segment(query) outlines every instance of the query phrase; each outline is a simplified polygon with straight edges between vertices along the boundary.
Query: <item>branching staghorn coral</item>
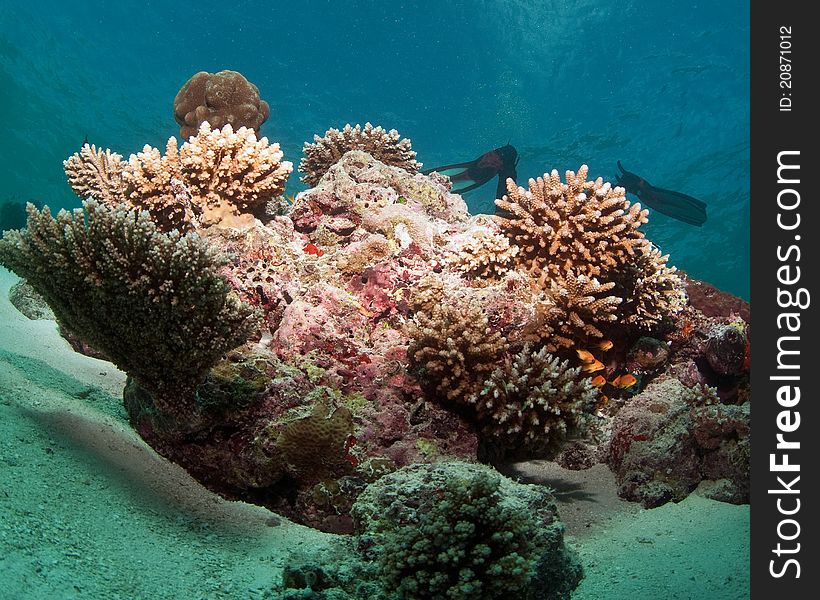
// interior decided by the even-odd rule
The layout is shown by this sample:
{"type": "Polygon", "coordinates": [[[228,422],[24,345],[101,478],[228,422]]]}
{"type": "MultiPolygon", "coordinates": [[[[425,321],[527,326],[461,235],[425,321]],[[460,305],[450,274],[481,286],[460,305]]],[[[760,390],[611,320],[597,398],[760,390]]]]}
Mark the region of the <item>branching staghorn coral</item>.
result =
{"type": "Polygon", "coordinates": [[[178,150],[176,138],[169,138],[164,155],[157,149],[146,145],[141,152],[131,155],[126,164],[115,154],[104,153],[85,147],[64,163],[72,188],[83,197],[90,196],[107,203],[126,201],[128,205],[149,211],[162,230],[194,228],[231,220],[242,214],[263,215],[269,202],[283,192],[286,181],[292,169],[292,163],[282,160],[283,155],[277,143],[269,144],[267,138],[257,139],[254,131],[243,127],[235,132],[229,124],[219,130],[213,130],[206,121],[200,127],[198,135],[186,142],[178,150]]]}
{"type": "Polygon", "coordinates": [[[402,139],[395,129],[388,131],[379,126],[374,128],[370,123],[366,123],[363,129],[358,123],[354,128],[349,123],[341,130],[330,128],[323,137],[314,134],[314,143],[305,142],[303,150],[304,155],[298,170],[303,173],[302,180],[310,186],[315,186],[332,165],[336,163],[347,151],[360,150],[366,152],[384,164],[399,167],[411,173],[417,173],[422,164],[415,160],[416,154],[412,149],[410,140],[406,138],[402,139]]]}
{"type": "Polygon", "coordinates": [[[501,367],[496,368],[486,380],[475,401],[477,418],[487,435],[509,446],[521,443],[552,447],[565,437],[567,433],[581,428],[587,415],[595,405],[597,390],[590,382],[590,378],[581,376],[580,367],[571,368],[569,362],[551,354],[544,348],[534,353],[528,345],[501,367]]]}
{"type": "Polygon", "coordinates": [[[70,186],[77,196],[84,199],[91,198],[112,206],[125,201],[124,187],[122,179],[123,170],[127,164],[120,155],[86,143],[79,152],[73,155],[63,162],[65,172],[70,186]]]}
{"type": "Polygon", "coordinates": [[[506,217],[499,216],[495,219],[511,242],[520,247],[519,261],[536,277],[545,270],[554,276],[569,270],[591,277],[599,277],[627,262],[634,252],[634,248],[645,237],[637,229],[647,221],[648,211],[642,210],[639,204],[632,205],[626,200],[623,188],[614,187],[600,178],[587,182],[588,166],[582,165],[577,173],[566,171],[566,183],[562,183],[557,170],[536,179],[529,179],[529,190],[516,186],[512,180],[507,180],[508,194],[496,202],[497,206],[512,216],[506,217]]]}
{"type": "Polygon", "coordinates": [[[73,212],[61,211],[55,219],[47,207],[41,212],[29,203],[27,229],[7,232],[0,242],[0,263],[31,283],[53,310],[58,322],[100,351],[151,393],[158,407],[169,412],[192,409],[196,387],[225,352],[243,343],[256,328],[255,312],[229,295],[229,287],[218,272],[221,261],[212,248],[195,234],[161,233],[146,212],[110,207],[91,200],[73,212]]]}
{"type": "Polygon", "coordinates": [[[568,346],[571,338],[602,337],[604,333],[595,325],[617,321],[616,309],[622,300],[618,296],[603,295],[615,287],[613,282],[601,283],[596,279],[568,271],[565,275],[558,275],[548,281],[542,277],[542,285],[548,286],[555,308],[553,312],[554,326],[558,335],[556,340],[558,346],[564,345],[568,346]]]}
{"type": "Polygon", "coordinates": [[[412,340],[408,350],[408,357],[414,367],[423,369],[425,378],[435,386],[436,393],[448,402],[465,402],[474,396],[479,386],[488,373],[492,371],[507,346],[500,333],[491,331],[487,314],[476,300],[469,298],[463,300],[445,299],[417,312],[413,320],[407,325],[407,334],[412,340]]]}
{"type": "Polygon", "coordinates": [[[649,329],[658,324],[663,317],[680,312],[686,306],[687,298],[682,280],[676,273],[678,269],[667,264],[669,256],[663,254],[648,241],[636,252],[636,260],[630,264],[626,274],[632,269],[633,275],[617,279],[626,288],[622,293],[624,302],[620,312],[625,315],[625,322],[649,329]]]}
{"type": "Polygon", "coordinates": [[[568,338],[601,337],[600,324],[619,320],[648,329],[667,316],[678,312],[686,303],[682,284],[674,269],[666,264],[668,258],[655,249],[638,228],[647,221],[648,211],[626,200],[623,187],[615,187],[599,178],[593,181],[587,181],[588,168],[583,164],[578,172],[567,171],[563,184],[556,169],[536,180],[530,179],[528,191],[508,179],[508,194],[495,202],[506,215],[494,217],[500,228],[520,250],[515,260],[540,281],[543,288],[550,291],[557,307],[566,311],[559,329],[568,338]],[[601,296],[610,290],[612,296],[601,296]]]}

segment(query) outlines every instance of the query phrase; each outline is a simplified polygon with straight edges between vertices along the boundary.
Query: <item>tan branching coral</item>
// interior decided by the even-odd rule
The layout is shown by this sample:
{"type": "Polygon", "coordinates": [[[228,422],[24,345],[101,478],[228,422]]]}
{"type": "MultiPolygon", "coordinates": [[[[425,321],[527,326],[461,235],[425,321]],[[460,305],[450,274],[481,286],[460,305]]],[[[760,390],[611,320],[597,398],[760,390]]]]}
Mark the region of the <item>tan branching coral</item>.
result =
{"type": "Polygon", "coordinates": [[[494,370],[486,380],[475,400],[476,416],[486,434],[501,441],[504,445],[533,444],[546,448],[553,446],[568,434],[582,427],[587,416],[594,407],[598,391],[591,383],[589,378],[581,376],[580,370],[543,349],[534,353],[528,345],[523,350],[494,370]]]}
{"type": "Polygon", "coordinates": [[[664,316],[669,316],[682,311],[688,301],[682,280],[676,273],[678,269],[667,264],[669,256],[663,254],[648,242],[636,254],[636,261],[629,266],[635,273],[634,277],[620,278],[627,281],[627,289],[624,294],[624,305],[620,312],[625,314],[625,322],[647,329],[657,325],[664,316]]]}
{"type": "Polygon", "coordinates": [[[484,379],[496,366],[506,347],[505,341],[499,333],[491,331],[487,314],[476,300],[467,298],[462,300],[448,299],[418,312],[408,325],[407,332],[412,341],[408,349],[408,356],[413,366],[422,370],[423,378],[434,385],[437,394],[443,399],[450,402],[468,402],[477,392],[484,379]]]}
{"type": "Polygon", "coordinates": [[[557,310],[552,313],[555,317],[554,326],[558,335],[554,341],[559,345],[567,345],[571,339],[582,339],[586,337],[602,337],[603,333],[595,324],[608,323],[617,320],[616,309],[622,300],[618,297],[604,294],[616,285],[612,282],[600,283],[597,279],[575,274],[570,271],[563,275],[558,275],[548,281],[551,298],[557,310]]]}
{"type": "Polygon", "coordinates": [[[314,143],[305,142],[303,150],[304,155],[298,170],[303,173],[302,180],[309,185],[315,186],[332,165],[336,163],[347,152],[353,150],[364,151],[383,163],[392,166],[399,167],[411,173],[417,173],[422,164],[415,160],[416,154],[412,149],[410,139],[401,139],[399,133],[394,129],[388,131],[379,126],[374,128],[370,123],[366,123],[363,129],[358,123],[354,128],[349,123],[341,130],[330,128],[323,137],[314,134],[314,143]]]}
{"type": "Polygon", "coordinates": [[[639,204],[632,205],[626,200],[623,188],[615,187],[599,178],[593,181],[587,181],[588,167],[583,164],[577,173],[566,171],[566,183],[562,183],[556,170],[537,179],[529,179],[529,190],[516,186],[512,180],[507,180],[508,194],[496,201],[496,205],[511,216],[495,218],[512,243],[520,247],[519,260],[536,276],[545,270],[556,276],[571,269],[580,276],[599,277],[627,262],[633,256],[635,247],[641,244],[644,236],[638,229],[647,219],[648,211],[642,210],[639,204]]]}
{"type": "Polygon", "coordinates": [[[497,281],[513,268],[515,258],[520,250],[519,246],[510,244],[509,238],[497,232],[484,228],[476,229],[459,247],[458,250],[451,253],[446,261],[466,276],[485,282],[497,281]]]}
{"type": "Polygon", "coordinates": [[[686,303],[682,284],[674,269],[666,264],[668,258],[655,249],[638,228],[647,221],[648,211],[626,200],[624,189],[598,179],[589,182],[587,165],[582,165],[578,172],[567,171],[563,183],[556,170],[529,182],[529,189],[517,187],[511,179],[507,181],[508,194],[495,202],[505,216],[495,216],[496,222],[512,244],[520,249],[514,261],[539,280],[543,289],[550,291],[557,309],[557,338],[549,343],[554,347],[566,345],[574,339],[603,335],[598,325],[620,319],[625,323],[647,328],[657,325],[664,317],[678,312],[686,303]]]}
{"type": "Polygon", "coordinates": [[[92,198],[109,205],[115,205],[125,201],[122,173],[126,164],[121,155],[114,153],[107,149],[103,151],[95,146],[85,143],[79,152],[73,155],[63,162],[65,172],[70,186],[77,196],[84,199],[92,198]]]}
{"type": "Polygon", "coordinates": [[[270,110],[268,103],[261,99],[258,88],[237,71],[225,70],[213,74],[203,71],[197,73],[184,84],[174,99],[174,116],[180,127],[180,135],[184,140],[196,134],[202,123],[207,121],[212,128],[220,129],[229,124],[236,130],[243,127],[257,131],[269,116],[270,110]]]}
{"type": "Polygon", "coordinates": [[[127,163],[118,160],[118,155],[99,152],[86,148],[66,160],[66,170],[75,192],[89,191],[92,196],[98,193],[104,202],[119,202],[122,197],[131,206],[148,211],[163,230],[193,228],[224,222],[230,224],[242,215],[263,216],[271,200],[282,194],[293,165],[284,160],[278,143],[269,144],[267,138],[257,139],[253,131],[243,127],[235,132],[229,124],[218,130],[212,130],[206,121],[200,126],[199,134],[178,148],[176,138],[169,138],[164,155],[157,149],[146,145],[142,152],[131,155],[127,163]]]}

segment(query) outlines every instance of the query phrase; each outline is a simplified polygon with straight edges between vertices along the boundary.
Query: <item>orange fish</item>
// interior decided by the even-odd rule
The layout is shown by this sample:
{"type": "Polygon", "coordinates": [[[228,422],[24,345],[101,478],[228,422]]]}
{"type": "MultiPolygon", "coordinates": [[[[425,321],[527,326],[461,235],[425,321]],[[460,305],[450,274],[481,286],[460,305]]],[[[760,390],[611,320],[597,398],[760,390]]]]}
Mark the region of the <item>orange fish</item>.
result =
{"type": "Polygon", "coordinates": [[[606,379],[603,375],[598,375],[591,379],[592,386],[599,387],[599,388],[605,385],[606,383],[606,379]]]}
{"type": "Polygon", "coordinates": [[[619,376],[609,383],[613,384],[612,385],[621,389],[625,389],[630,387],[637,383],[637,378],[630,374],[624,374],[619,376]]]}
{"type": "Polygon", "coordinates": [[[601,410],[605,407],[606,407],[609,401],[609,397],[605,395],[601,395],[596,405],[596,410],[600,411],[601,410]]]}
{"type": "Polygon", "coordinates": [[[320,257],[324,255],[324,252],[312,243],[308,243],[303,250],[306,254],[312,254],[320,257]]]}
{"type": "Polygon", "coordinates": [[[604,364],[601,361],[593,359],[595,361],[590,363],[584,364],[581,368],[582,371],[586,373],[592,373],[601,370],[605,368],[604,364]]]}
{"type": "Polygon", "coordinates": [[[597,349],[598,348],[603,351],[607,351],[613,347],[614,345],[612,341],[608,340],[604,340],[597,345],[597,349]]]}
{"type": "Polygon", "coordinates": [[[577,349],[576,352],[579,358],[583,363],[587,364],[594,363],[596,359],[588,350],[577,349]]]}

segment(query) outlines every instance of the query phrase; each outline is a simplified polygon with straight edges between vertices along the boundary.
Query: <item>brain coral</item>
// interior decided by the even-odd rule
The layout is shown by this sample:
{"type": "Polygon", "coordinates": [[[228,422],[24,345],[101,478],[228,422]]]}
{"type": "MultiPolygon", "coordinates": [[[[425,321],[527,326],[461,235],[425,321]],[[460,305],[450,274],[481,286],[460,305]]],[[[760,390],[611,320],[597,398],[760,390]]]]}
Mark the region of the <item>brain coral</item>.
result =
{"type": "Polygon", "coordinates": [[[358,150],[366,152],[376,159],[387,165],[399,167],[411,173],[417,173],[422,164],[415,160],[416,154],[412,149],[410,139],[400,139],[400,135],[395,129],[388,131],[379,126],[374,128],[370,123],[366,123],[363,129],[358,123],[354,128],[349,123],[341,130],[331,128],[326,132],[324,137],[314,136],[314,143],[305,142],[303,150],[304,155],[298,169],[303,174],[302,181],[314,187],[332,165],[336,163],[347,151],[358,150]]]}
{"type": "Polygon", "coordinates": [[[197,73],[184,84],[175,97],[173,106],[175,119],[180,126],[180,135],[184,139],[196,134],[202,123],[207,121],[213,128],[220,129],[229,124],[235,129],[244,127],[258,131],[261,124],[265,122],[269,116],[270,111],[268,103],[261,99],[258,88],[237,71],[224,70],[213,74],[203,71],[197,73]]]}
{"type": "Polygon", "coordinates": [[[567,598],[581,577],[581,567],[563,545],[563,526],[557,519],[555,503],[547,488],[520,484],[506,479],[490,468],[478,465],[451,462],[406,467],[385,476],[367,487],[355,504],[352,512],[365,548],[374,544],[369,552],[376,560],[387,589],[394,590],[403,599],[489,600],[493,599],[554,600],[567,598]]]}

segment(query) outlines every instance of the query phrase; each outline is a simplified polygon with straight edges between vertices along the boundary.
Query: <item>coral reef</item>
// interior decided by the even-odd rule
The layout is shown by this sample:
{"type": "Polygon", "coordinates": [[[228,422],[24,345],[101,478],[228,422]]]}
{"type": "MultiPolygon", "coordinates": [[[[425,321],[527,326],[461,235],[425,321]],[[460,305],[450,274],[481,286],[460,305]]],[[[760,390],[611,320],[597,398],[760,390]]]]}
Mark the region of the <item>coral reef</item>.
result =
{"type": "Polygon", "coordinates": [[[557,600],[569,597],[582,575],[578,561],[563,545],[563,526],[558,520],[555,502],[547,488],[514,483],[487,467],[462,463],[438,463],[433,465],[414,465],[385,476],[369,486],[359,497],[352,510],[360,537],[359,544],[366,558],[377,562],[387,589],[394,589],[400,598],[415,599],[431,598],[476,599],[512,598],[557,600]]]}
{"type": "Polygon", "coordinates": [[[54,219],[47,207],[41,212],[29,204],[27,229],[8,232],[0,242],[0,263],[25,278],[50,306],[60,324],[73,331],[140,382],[168,411],[192,410],[193,392],[224,352],[244,342],[256,327],[252,310],[231,297],[227,283],[218,275],[219,259],[208,245],[195,235],[161,234],[146,213],[106,207],[94,201],[85,201],[84,208],[70,212],[63,211],[54,219]]]}
{"type": "Polygon", "coordinates": [[[269,144],[267,138],[257,139],[253,131],[242,127],[235,132],[229,123],[221,129],[213,130],[206,121],[200,126],[198,134],[178,148],[176,138],[168,139],[164,155],[157,149],[146,145],[141,153],[132,154],[125,163],[119,155],[87,145],[63,163],[72,188],[81,198],[92,197],[109,205],[126,204],[149,212],[162,230],[198,228],[220,223],[227,225],[242,222],[242,215],[264,216],[270,200],[282,194],[287,179],[292,169],[292,163],[282,160],[283,156],[278,144],[269,144]]]}
{"type": "Polygon", "coordinates": [[[224,70],[213,74],[203,71],[196,73],[184,84],[175,97],[173,105],[174,117],[180,126],[180,135],[184,140],[196,134],[204,122],[208,122],[212,128],[221,129],[226,125],[231,125],[235,131],[242,127],[259,132],[259,127],[269,118],[270,110],[268,103],[261,99],[258,88],[237,71],[224,70]]]}
{"type": "Polygon", "coordinates": [[[304,155],[298,170],[303,173],[302,180],[311,186],[315,186],[332,165],[336,163],[346,153],[352,150],[358,150],[366,152],[384,164],[399,167],[411,173],[417,173],[422,164],[415,160],[416,154],[412,149],[410,139],[401,139],[399,133],[394,129],[387,131],[380,126],[374,127],[367,122],[363,129],[359,123],[354,127],[347,123],[342,130],[330,128],[323,137],[314,134],[314,143],[305,142],[303,150],[304,155]]]}
{"type": "MultiPolygon", "coordinates": [[[[299,522],[330,532],[353,533],[352,508],[368,485],[405,466],[427,463],[553,456],[577,469],[605,459],[622,478],[624,496],[651,504],[685,495],[697,486],[717,497],[743,499],[744,414],[748,414],[748,307],[677,274],[640,231],[646,215],[606,182],[588,181],[585,167],[562,180],[554,173],[508,193],[506,218],[471,214],[442,174],[420,175],[408,144],[379,128],[349,128],[315,144],[314,187],[298,194],[283,214],[278,197],[290,168],[277,147],[244,128],[214,130],[202,123],[199,134],[178,148],[173,137],[164,155],[152,147],[126,160],[88,145],[65,163],[73,189],[98,201],[88,204],[89,229],[76,217],[35,217],[36,244],[20,245],[32,232],[7,234],[2,249],[54,307],[66,335],[81,352],[99,350],[130,373],[123,399],[133,426],[150,445],[222,495],[261,503],[299,522]],[[709,402],[678,400],[660,417],[657,382],[672,376],[686,388],[712,386],[718,395],[709,402]],[[698,301],[708,298],[710,315],[685,302],[694,287],[698,301]],[[657,482],[652,465],[670,469],[669,481],[657,482]],[[668,441],[674,430],[692,426],[683,442],[668,441]],[[733,333],[742,331],[744,346],[719,342],[733,333]],[[644,428],[669,443],[646,444],[644,428]],[[360,150],[366,144],[387,162],[360,150]]],[[[493,499],[495,484],[482,478],[476,489],[493,499]]],[[[318,594],[355,593],[331,582],[318,594]]]]}

